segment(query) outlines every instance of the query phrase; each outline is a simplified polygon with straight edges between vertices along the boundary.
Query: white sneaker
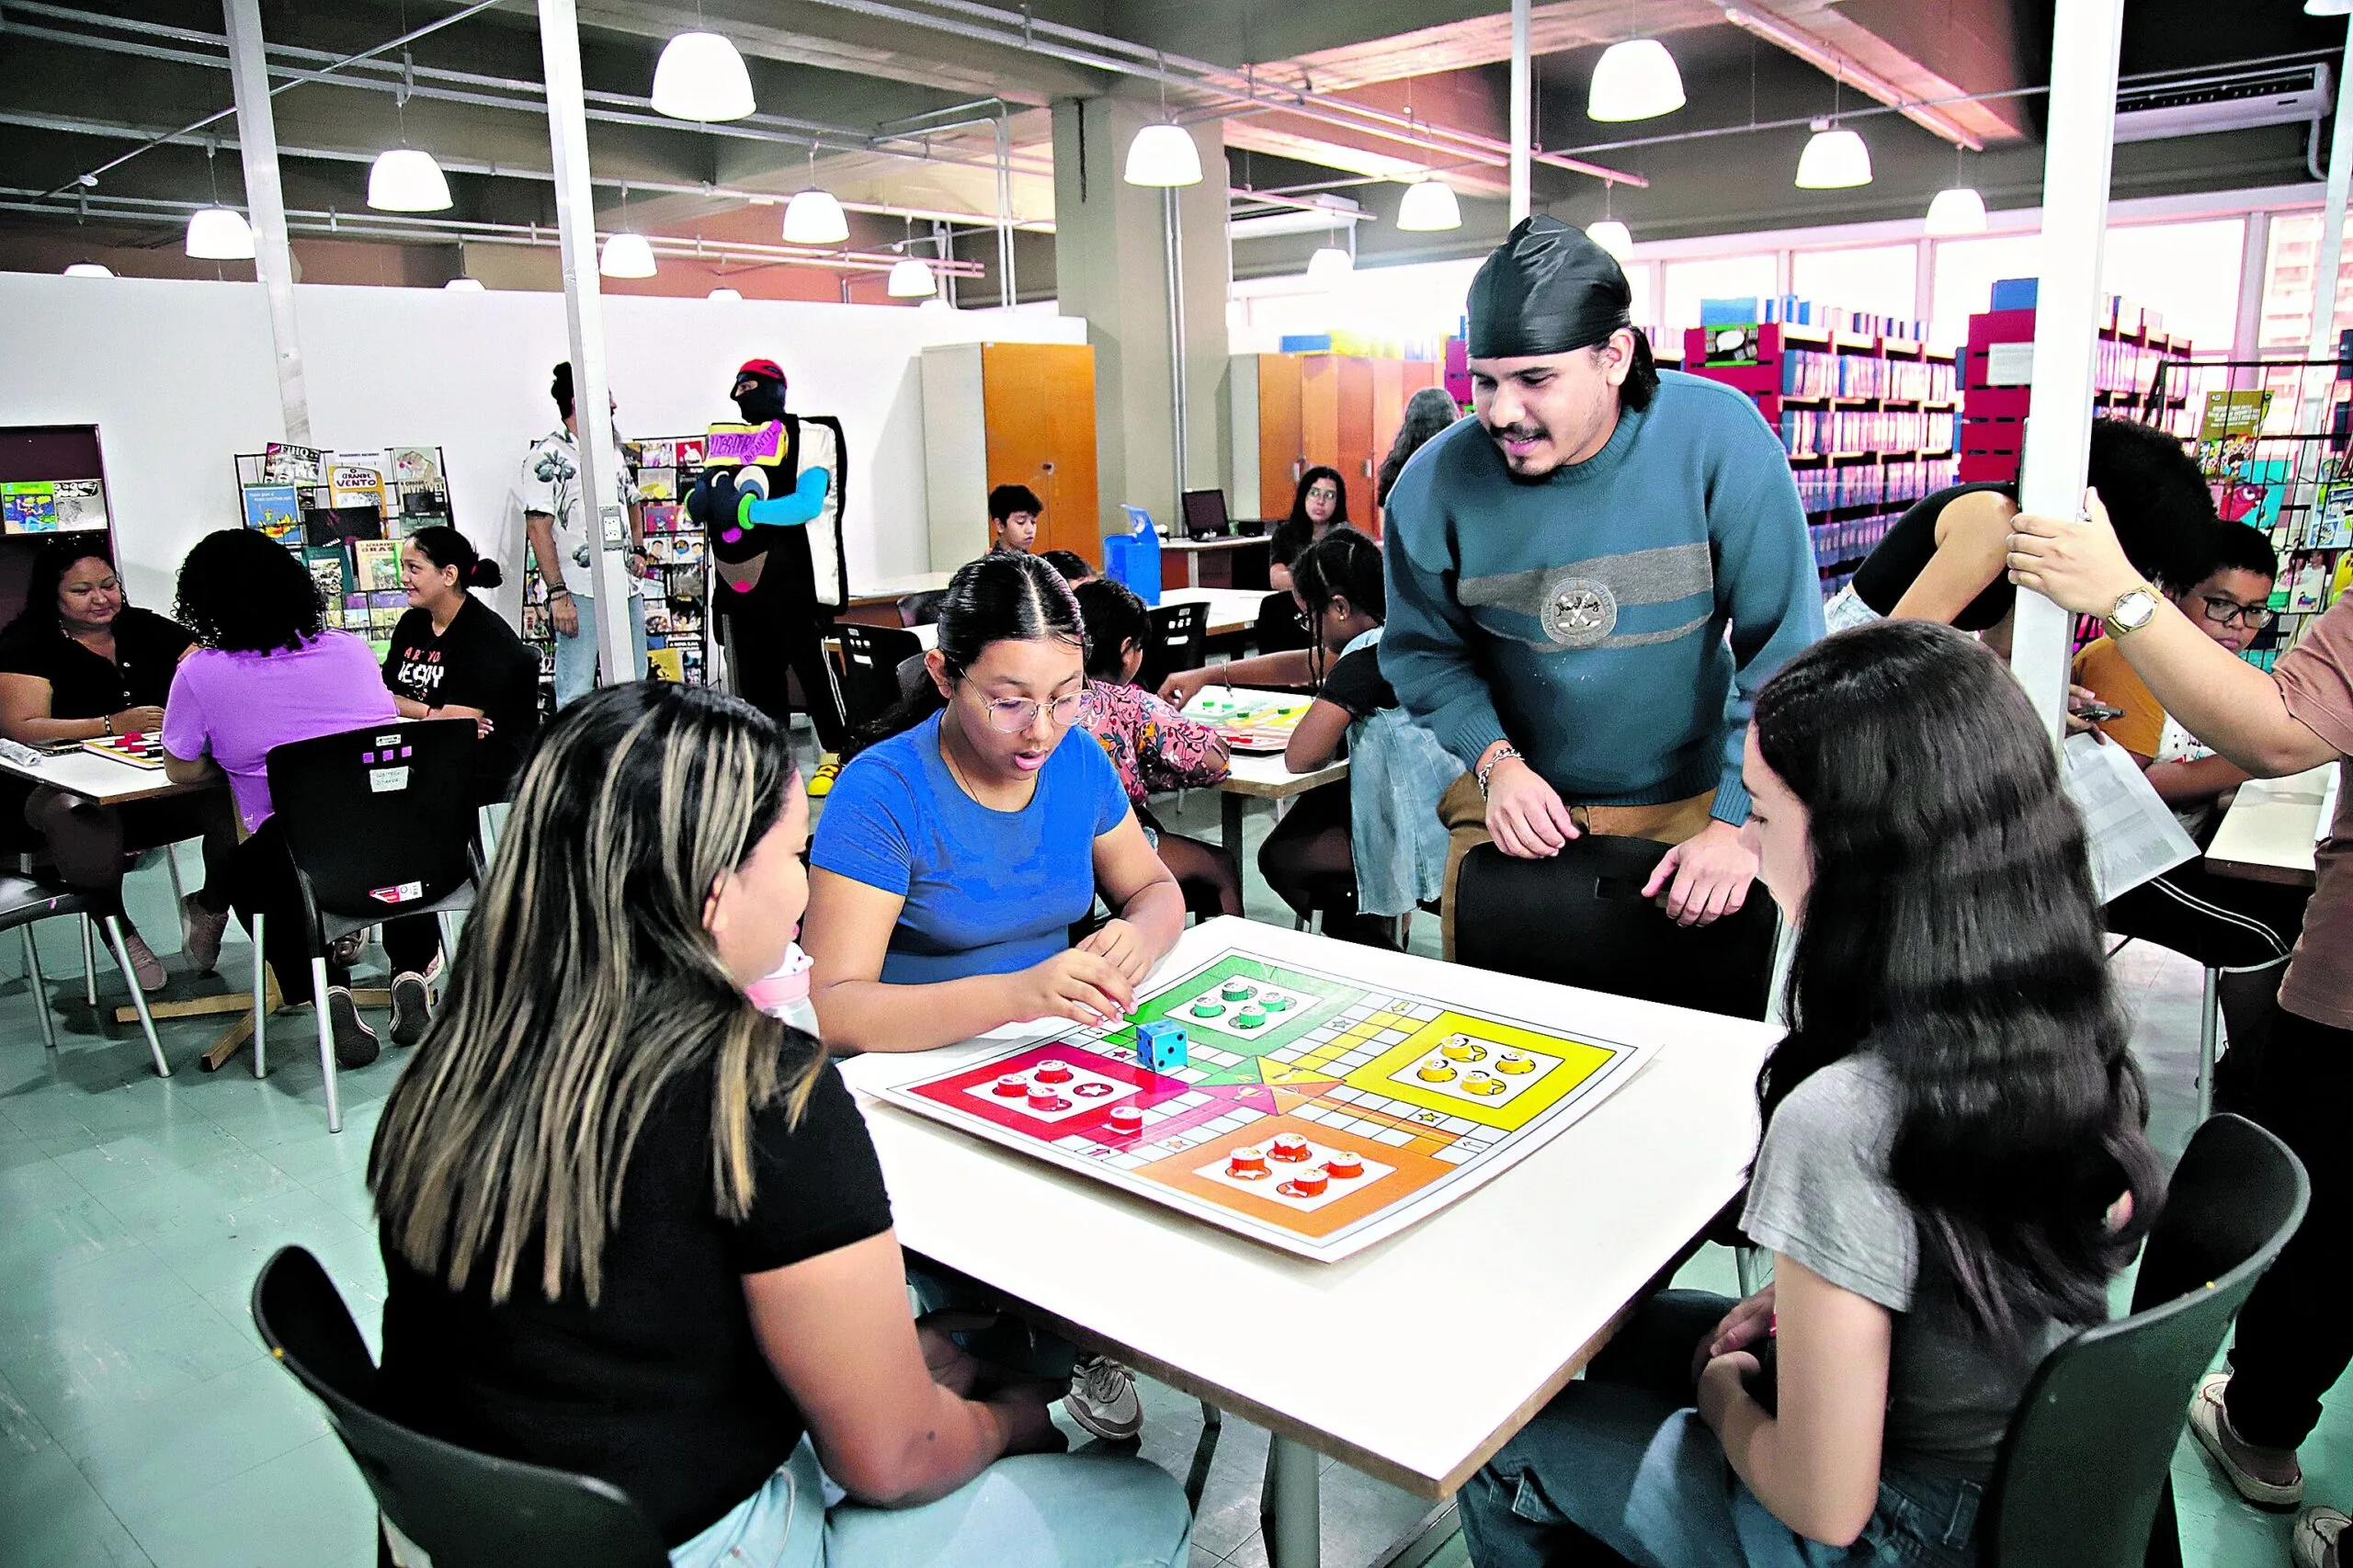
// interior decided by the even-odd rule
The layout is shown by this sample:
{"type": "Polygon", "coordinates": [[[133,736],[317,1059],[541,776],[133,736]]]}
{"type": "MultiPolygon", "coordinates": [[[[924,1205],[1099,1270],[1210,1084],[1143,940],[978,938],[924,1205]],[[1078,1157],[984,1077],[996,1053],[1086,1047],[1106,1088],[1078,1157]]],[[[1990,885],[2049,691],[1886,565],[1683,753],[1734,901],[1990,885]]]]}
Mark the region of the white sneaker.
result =
{"type": "Polygon", "coordinates": [[[1097,1437],[1108,1442],[1132,1441],[1140,1433],[1142,1411],[1132,1374],[1125,1366],[1097,1356],[1077,1363],[1063,1405],[1076,1424],[1097,1437]]]}
{"type": "Polygon", "coordinates": [[[2189,1429],[2242,1497],[2258,1506],[2277,1509],[2294,1508],[2302,1500],[2304,1481],[2294,1451],[2271,1449],[2248,1443],[2230,1426],[2222,1397],[2232,1376],[2226,1371],[2209,1374],[2199,1385],[2188,1414],[2189,1429]]]}
{"type": "Polygon", "coordinates": [[[2347,1514],[2325,1506],[2308,1509],[2298,1519],[2290,1539],[2290,1554],[2296,1568],[2341,1568],[2341,1541],[2349,1521],[2347,1514]]]}

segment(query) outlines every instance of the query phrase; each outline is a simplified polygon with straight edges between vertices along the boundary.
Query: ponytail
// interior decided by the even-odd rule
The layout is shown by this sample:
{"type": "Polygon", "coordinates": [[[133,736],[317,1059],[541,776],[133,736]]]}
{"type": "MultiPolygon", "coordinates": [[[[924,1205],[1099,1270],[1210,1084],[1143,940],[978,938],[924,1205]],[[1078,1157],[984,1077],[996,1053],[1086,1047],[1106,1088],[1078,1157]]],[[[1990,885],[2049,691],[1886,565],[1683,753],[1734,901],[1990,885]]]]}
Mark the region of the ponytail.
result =
{"type": "Polygon", "coordinates": [[[459,586],[461,590],[473,587],[494,588],[504,583],[503,573],[495,562],[482,558],[472,544],[455,527],[437,525],[420,528],[406,538],[436,568],[457,570],[459,586]]]}

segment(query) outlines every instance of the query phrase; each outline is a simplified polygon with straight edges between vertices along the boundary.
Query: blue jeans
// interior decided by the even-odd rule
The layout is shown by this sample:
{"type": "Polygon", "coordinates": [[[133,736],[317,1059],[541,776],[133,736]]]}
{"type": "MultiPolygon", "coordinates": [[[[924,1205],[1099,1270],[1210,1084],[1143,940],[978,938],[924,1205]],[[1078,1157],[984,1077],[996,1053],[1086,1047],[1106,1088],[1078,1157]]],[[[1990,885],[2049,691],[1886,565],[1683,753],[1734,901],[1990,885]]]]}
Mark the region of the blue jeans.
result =
{"type": "Polygon", "coordinates": [[[1734,1302],[1701,1292],[1669,1291],[1649,1301],[1594,1363],[1584,1381],[1571,1384],[1472,1478],[1461,1494],[1461,1517],[1473,1563],[1482,1568],[1637,1564],[1639,1568],[1973,1568],[1979,1483],[1959,1478],[1912,1475],[1883,1467],[1878,1506],[1860,1537],[1849,1547],[1833,1548],[1803,1538],[1776,1518],[1733,1472],[1717,1439],[1692,1407],[1691,1354],[1734,1302]]]}
{"type": "Polygon", "coordinates": [[[888,1510],[846,1501],[825,1508],[822,1470],[805,1440],[761,1489],[712,1526],[670,1553],[676,1568],[1182,1568],[1188,1559],[1191,1521],[1181,1487],[1166,1472],[1138,1458],[1098,1455],[1025,1455],[999,1460],[961,1489],[933,1503],[888,1510]]]}
{"type": "MultiPolygon", "coordinates": [[[[554,637],[556,660],[554,689],[556,706],[561,709],[587,695],[596,686],[598,667],[597,600],[576,595],[573,601],[577,611],[577,635],[568,638],[558,631],[554,637]]],[[[647,671],[647,649],[643,601],[632,594],[629,597],[633,668],[631,680],[644,680],[647,671]]]]}

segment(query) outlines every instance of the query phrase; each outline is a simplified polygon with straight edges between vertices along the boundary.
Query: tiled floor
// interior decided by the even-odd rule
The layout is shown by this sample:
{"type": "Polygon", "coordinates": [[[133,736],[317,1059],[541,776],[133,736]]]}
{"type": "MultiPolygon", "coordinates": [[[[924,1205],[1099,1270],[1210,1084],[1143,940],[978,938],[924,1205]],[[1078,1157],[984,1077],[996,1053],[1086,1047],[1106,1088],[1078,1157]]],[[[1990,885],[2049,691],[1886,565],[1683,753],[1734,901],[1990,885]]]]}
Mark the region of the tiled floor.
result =
{"type": "MultiPolygon", "coordinates": [[[[0,941],[0,1568],[152,1564],[161,1568],[361,1568],[373,1562],[369,1494],[314,1405],[260,1349],[245,1308],[257,1264],[278,1245],[300,1242],[322,1258],[372,1337],[383,1286],[360,1178],[379,1105],[403,1063],[398,1053],[341,1078],[347,1131],[328,1134],[307,1014],[282,1017],[275,1032],[272,1076],[256,1082],[244,1057],[210,1076],[193,1060],[214,1030],[202,1019],[163,1027],[174,1077],[156,1081],[131,1027],[101,1035],[82,1001],[72,923],[55,922],[41,940],[62,1050],[43,1052],[15,937],[0,941]]],[[[2138,1042],[2156,1091],[2156,1136],[2169,1153],[2187,1136],[2198,972],[2177,960],[2134,949],[2117,961],[2139,1017],[2138,1042]]],[[[2285,1520],[2239,1505],[2186,1442],[2176,1460],[2188,1561],[2195,1568],[2265,1568],[2284,1562],[2285,1520]]],[[[1229,1419],[1197,1528],[1196,1563],[1262,1563],[1256,1509],[1266,1434],[1229,1419]]],[[[1339,1568],[1362,1564],[1422,1516],[1424,1503],[1330,1463],[1323,1474],[1325,1560],[1339,1568]]],[[[2341,1398],[2304,1454],[2315,1500],[2353,1500],[2353,1428],[2341,1398]]],[[[1183,1476],[1199,1430],[1198,1405],[1165,1389],[1150,1388],[1144,1454],[1183,1476]]],[[[161,951],[175,947],[166,886],[156,873],[133,880],[132,910],[161,951]]],[[[1217,800],[1195,791],[1170,824],[1214,840],[1217,800]]],[[[1729,1290],[1726,1256],[1711,1250],[1695,1262],[1689,1278],[1729,1290]]],[[[1263,918],[1279,911],[1253,869],[1249,906],[1263,918]]],[[[1411,945],[1435,957],[1436,922],[1422,919],[1411,945]]],[[[101,964],[101,1003],[121,1000],[121,981],[101,964]]],[[[248,950],[233,941],[222,968],[240,973],[248,950]]],[[[1253,852],[1268,819],[1254,812],[1247,835],[1253,852]]],[[[1458,1540],[1437,1562],[1463,1562],[1458,1540]]]]}

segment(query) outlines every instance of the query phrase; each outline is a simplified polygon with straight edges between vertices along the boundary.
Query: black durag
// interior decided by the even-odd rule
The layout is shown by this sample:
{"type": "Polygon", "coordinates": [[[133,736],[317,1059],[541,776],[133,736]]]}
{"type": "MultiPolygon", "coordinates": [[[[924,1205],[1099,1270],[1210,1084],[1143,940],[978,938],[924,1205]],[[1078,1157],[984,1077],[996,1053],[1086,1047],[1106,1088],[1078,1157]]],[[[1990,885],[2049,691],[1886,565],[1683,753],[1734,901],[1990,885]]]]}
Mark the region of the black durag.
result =
{"type": "Polygon", "coordinates": [[[1617,329],[1631,327],[1631,289],[1618,262],[1583,232],[1548,216],[1534,215],[1518,223],[1476,274],[1468,294],[1468,356],[1472,358],[1506,358],[1560,354],[1602,343],[1617,329]]]}

